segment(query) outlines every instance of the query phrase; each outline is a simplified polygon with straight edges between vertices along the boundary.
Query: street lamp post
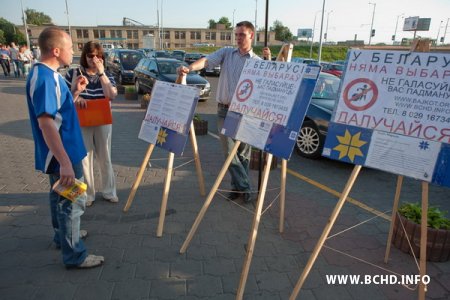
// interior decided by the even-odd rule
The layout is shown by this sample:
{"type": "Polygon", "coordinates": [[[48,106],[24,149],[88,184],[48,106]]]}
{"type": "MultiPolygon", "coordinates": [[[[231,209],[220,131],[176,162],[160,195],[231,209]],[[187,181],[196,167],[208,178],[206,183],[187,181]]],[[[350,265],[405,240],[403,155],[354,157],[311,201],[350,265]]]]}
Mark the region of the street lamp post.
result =
{"type": "Polygon", "coordinates": [[[370,32],[369,37],[369,41],[368,45],[371,45],[371,41],[373,29],[374,17],[375,15],[376,3],[369,2],[370,5],[373,5],[373,10],[372,19],[370,32]]]}
{"type": "MultiPolygon", "coordinates": [[[[235,19],[235,13],[236,9],[233,10],[232,24],[232,28],[234,28],[235,24],[234,25],[235,19]]],[[[233,31],[231,36],[232,42],[233,47],[235,43],[234,33],[233,31]]]]}
{"type": "Polygon", "coordinates": [[[320,38],[319,43],[318,62],[320,63],[321,62],[322,44],[323,24],[325,8],[325,4],[326,0],[323,0],[322,16],[321,19],[320,38]]]}
{"type": "MultiPolygon", "coordinates": [[[[258,37],[257,28],[257,14],[258,0],[256,0],[255,15],[255,21],[254,25],[255,29],[254,42],[254,46],[258,45],[257,44],[257,35],[258,37]]],[[[231,25],[234,26],[234,24],[231,25]]]]}
{"type": "Polygon", "coordinates": [[[397,19],[394,33],[393,40],[393,45],[395,45],[396,37],[397,30],[398,26],[399,17],[401,17],[405,14],[403,12],[402,14],[397,16],[397,19]]]}
{"type": "Polygon", "coordinates": [[[438,31],[436,39],[436,46],[437,46],[439,42],[439,38],[440,30],[442,26],[443,20],[441,20],[440,23],[438,30],[438,31]]]}
{"type": "Polygon", "coordinates": [[[327,22],[325,36],[325,42],[329,41],[328,40],[328,30],[329,26],[328,28],[329,22],[329,15],[334,11],[332,10],[328,12],[327,15],[327,22]]]}
{"type": "Polygon", "coordinates": [[[446,36],[448,26],[450,18],[448,18],[446,24],[443,38],[442,43],[443,44],[444,44],[446,36]]]}
{"type": "Polygon", "coordinates": [[[67,0],[65,0],[66,8],[67,18],[68,28],[69,34],[72,40],[72,38],[71,29],[69,17],[69,12],[67,0]]]}
{"type": "Polygon", "coordinates": [[[22,14],[23,22],[25,31],[27,46],[28,50],[30,47],[30,41],[28,33],[27,22],[25,13],[23,9],[23,1],[21,0],[21,4],[22,14]]]}
{"type": "Polygon", "coordinates": [[[316,22],[316,18],[318,13],[322,11],[320,10],[315,13],[313,28],[312,35],[312,36],[310,48],[310,53],[309,58],[312,58],[312,49],[314,41],[315,29],[316,22]]]}

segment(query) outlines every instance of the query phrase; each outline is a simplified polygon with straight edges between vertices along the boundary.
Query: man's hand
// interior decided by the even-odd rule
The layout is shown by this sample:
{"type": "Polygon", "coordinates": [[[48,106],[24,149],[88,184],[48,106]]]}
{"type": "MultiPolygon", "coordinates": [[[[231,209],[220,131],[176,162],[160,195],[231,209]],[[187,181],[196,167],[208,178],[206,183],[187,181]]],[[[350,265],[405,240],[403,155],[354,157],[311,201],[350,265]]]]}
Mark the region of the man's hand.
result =
{"type": "Polygon", "coordinates": [[[76,92],[80,93],[85,90],[88,83],[88,79],[84,76],[81,74],[77,77],[76,82],[76,92]]]}
{"type": "Polygon", "coordinates": [[[177,74],[180,75],[187,75],[190,71],[191,70],[187,67],[185,66],[181,66],[177,68],[177,74]]]}

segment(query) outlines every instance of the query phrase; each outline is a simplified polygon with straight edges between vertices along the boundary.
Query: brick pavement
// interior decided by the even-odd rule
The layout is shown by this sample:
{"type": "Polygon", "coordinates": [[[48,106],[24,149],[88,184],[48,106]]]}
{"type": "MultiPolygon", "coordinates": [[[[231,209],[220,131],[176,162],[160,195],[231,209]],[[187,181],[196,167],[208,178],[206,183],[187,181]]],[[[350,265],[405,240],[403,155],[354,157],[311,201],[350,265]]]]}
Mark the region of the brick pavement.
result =
{"type": "MultiPolygon", "coordinates": [[[[0,204],[0,295],[4,299],[234,299],[240,276],[252,217],[249,213],[216,195],[186,253],[179,255],[179,250],[204,200],[199,194],[195,169],[192,163],[176,169],[173,176],[163,237],[159,238],[155,235],[159,213],[167,153],[156,148],[152,157],[152,167],[147,170],[129,212],[123,214],[122,209],[148,145],[136,138],[144,112],[136,102],[119,99],[113,105],[114,126],[112,151],[114,167],[117,177],[119,204],[111,204],[100,199],[82,216],[82,227],[90,232],[85,244],[91,253],[104,255],[106,259],[104,266],[89,270],[66,270],[61,263],[60,252],[54,249],[51,242],[52,234],[47,200],[48,182],[46,177],[34,171],[33,146],[24,93],[24,81],[1,77],[0,82],[0,204]]],[[[282,235],[278,234],[278,202],[274,204],[262,218],[253,259],[245,291],[245,299],[287,299],[299,277],[336,203],[336,198],[288,175],[286,207],[286,230],[282,235]]],[[[345,252],[402,274],[418,274],[412,258],[392,248],[390,264],[383,265],[384,249],[389,225],[384,219],[378,218],[328,240],[317,260],[299,295],[299,299],[416,299],[417,291],[411,291],[395,285],[328,285],[325,280],[326,274],[390,274],[384,271],[358,261],[329,248],[345,252]]],[[[219,145],[212,135],[198,137],[199,149],[208,193],[224,161],[219,145]]],[[[450,295],[450,263],[428,263],[428,273],[432,278],[427,295],[428,299],[448,299],[450,295]]],[[[370,213],[355,206],[345,204],[332,234],[372,217],[370,213]]],[[[279,172],[273,171],[271,175],[266,203],[275,197],[279,183],[279,172]]],[[[184,158],[176,158],[175,167],[193,156],[188,146],[184,158]]],[[[229,186],[227,177],[221,187],[229,186]]]]}

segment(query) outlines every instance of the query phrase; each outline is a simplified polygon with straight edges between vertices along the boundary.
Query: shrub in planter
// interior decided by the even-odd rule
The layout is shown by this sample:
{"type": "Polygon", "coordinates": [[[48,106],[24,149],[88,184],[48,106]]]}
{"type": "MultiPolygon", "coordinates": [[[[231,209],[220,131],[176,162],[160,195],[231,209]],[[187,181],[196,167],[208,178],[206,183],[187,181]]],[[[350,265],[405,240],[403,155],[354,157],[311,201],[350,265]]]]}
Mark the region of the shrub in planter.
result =
{"type": "MultiPolygon", "coordinates": [[[[406,253],[412,254],[406,236],[407,236],[411,244],[415,256],[419,257],[420,253],[421,221],[421,213],[422,215],[421,205],[417,203],[405,203],[400,207],[398,211],[400,215],[395,218],[392,242],[395,247],[406,253]],[[402,229],[405,228],[406,232],[402,229]]],[[[450,259],[450,220],[446,216],[446,212],[440,210],[436,207],[429,207],[428,211],[427,238],[427,260],[437,262],[443,262],[450,259]]]]}
{"type": "Polygon", "coordinates": [[[125,92],[124,96],[126,100],[138,100],[138,93],[136,91],[134,86],[128,86],[125,88],[125,92]]]}
{"type": "Polygon", "coordinates": [[[145,108],[147,108],[149,104],[151,99],[151,95],[147,93],[146,93],[142,96],[141,101],[141,108],[147,109],[145,108]]]}
{"type": "Polygon", "coordinates": [[[208,132],[208,121],[201,119],[201,117],[197,114],[195,114],[193,119],[195,134],[198,135],[206,135],[208,132]]]}
{"type": "MultiPolygon", "coordinates": [[[[250,162],[250,169],[255,170],[259,170],[260,153],[259,149],[255,148],[252,148],[250,162]]],[[[275,156],[273,156],[270,168],[272,170],[277,168],[277,157],[275,156]]],[[[267,160],[267,157],[268,153],[264,153],[264,160],[262,168],[264,169],[264,166],[267,160]]]]}

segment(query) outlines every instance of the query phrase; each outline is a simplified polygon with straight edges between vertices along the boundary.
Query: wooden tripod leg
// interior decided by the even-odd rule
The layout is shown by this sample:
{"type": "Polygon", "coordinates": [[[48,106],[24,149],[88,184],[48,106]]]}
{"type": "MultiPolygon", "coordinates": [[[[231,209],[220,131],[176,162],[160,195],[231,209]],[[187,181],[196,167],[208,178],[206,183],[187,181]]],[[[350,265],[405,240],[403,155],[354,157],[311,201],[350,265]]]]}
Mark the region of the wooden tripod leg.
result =
{"type": "Polygon", "coordinates": [[[420,276],[421,280],[419,284],[419,300],[425,300],[426,286],[423,282],[423,279],[426,274],[426,269],[427,235],[428,213],[428,182],[422,181],[422,205],[421,226],[420,249],[420,263],[419,261],[420,269],[420,276]]]}
{"type": "Polygon", "coordinates": [[[195,233],[207,210],[221,182],[227,171],[232,159],[236,153],[241,141],[236,141],[234,146],[226,160],[212,188],[205,201],[203,206],[198,214],[194,223],[189,232],[187,237],[182,246],[179,253],[185,253],[186,250],[195,233]]]}
{"type": "Polygon", "coordinates": [[[285,205],[286,185],[286,178],[287,164],[287,160],[283,159],[282,158],[281,165],[281,171],[280,200],[280,206],[279,227],[279,232],[282,233],[284,232],[285,205]]]}
{"type": "Polygon", "coordinates": [[[392,240],[394,222],[396,217],[396,213],[397,213],[401,190],[403,181],[403,176],[398,174],[396,190],[394,200],[391,217],[390,227],[388,237],[385,254],[384,262],[387,263],[389,259],[390,252],[392,240]]]}
{"type": "Polygon", "coordinates": [[[268,153],[266,163],[264,169],[262,181],[258,196],[255,212],[253,220],[253,224],[250,232],[248,241],[247,246],[247,252],[243,267],[237,292],[236,299],[243,300],[243,296],[252,258],[254,252],[255,244],[263,206],[267,185],[269,175],[270,171],[270,166],[272,161],[273,155],[268,153]]]}
{"type": "Polygon", "coordinates": [[[166,211],[168,199],[168,197],[170,189],[171,179],[173,171],[174,153],[170,151],[168,161],[166,177],[165,179],[164,186],[163,194],[160,211],[159,221],[157,229],[157,237],[161,237],[162,235],[163,230],[166,211]]]}
{"type": "Polygon", "coordinates": [[[362,167],[361,165],[355,165],[355,166],[349,179],[347,182],[338,202],[335,207],[331,216],[322,234],[311,255],[304,270],[299,279],[289,299],[292,300],[296,299],[296,298],[310,271],[322,247],[338,216],[355,181],[362,167]]]}
{"type": "Polygon", "coordinates": [[[149,160],[152,152],[153,152],[155,146],[154,144],[150,144],[147,151],[135,181],[132,186],[127,202],[123,210],[124,212],[128,211],[135,196],[137,189],[138,188],[143,176],[145,170],[149,160]]]}
{"type": "Polygon", "coordinates": [[[205,187],[203,174],[199,155],[198,150],[198,146],[195,133],[193,122],[191,122],[190,129],[190,138],[193,150],[198,181],[199,185],[200,193],[201,196],[205,196],[206,192],[205,191],[205,187]]]}

